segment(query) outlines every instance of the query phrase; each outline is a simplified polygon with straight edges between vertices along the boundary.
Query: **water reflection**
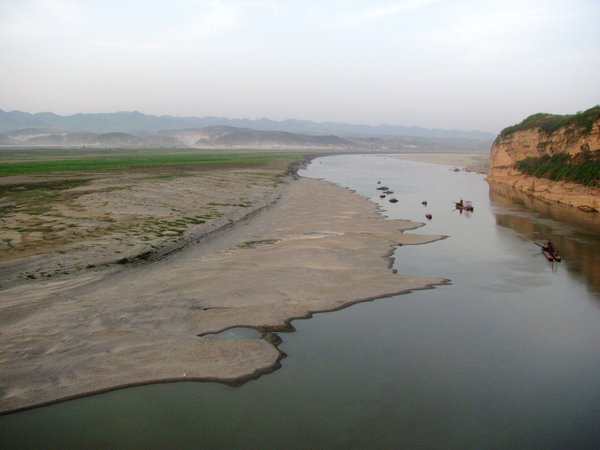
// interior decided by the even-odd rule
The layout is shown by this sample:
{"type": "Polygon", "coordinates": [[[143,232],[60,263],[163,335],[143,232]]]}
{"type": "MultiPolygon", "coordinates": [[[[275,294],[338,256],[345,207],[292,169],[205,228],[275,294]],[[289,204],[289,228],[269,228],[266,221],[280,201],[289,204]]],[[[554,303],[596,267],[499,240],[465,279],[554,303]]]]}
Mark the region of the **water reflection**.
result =
{"type": "Polygon", "coordinates": [[[540,242],[547,239],[551,240],[559,247],[563,261],[560,265],[565,267],[574,275],[583,279],[591,290],[596,293],[600,292],[600,215],[584,212],[572,207],[547,203],[507,186],[496,183],[490,183],[489,195],[492,211],[495,216],[497,225],[515,231],[522,239],[540,242]]]}

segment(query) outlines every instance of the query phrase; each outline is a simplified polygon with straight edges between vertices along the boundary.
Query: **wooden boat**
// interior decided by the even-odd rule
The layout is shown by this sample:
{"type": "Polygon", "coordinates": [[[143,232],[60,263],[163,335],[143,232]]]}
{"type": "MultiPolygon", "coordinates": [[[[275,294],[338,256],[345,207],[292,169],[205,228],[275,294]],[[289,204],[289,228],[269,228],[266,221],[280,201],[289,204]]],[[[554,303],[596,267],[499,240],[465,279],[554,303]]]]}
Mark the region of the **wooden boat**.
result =
{"type": "Polygon", "coordinates": [[[560,262],[562,259],[558,253],[558,248],[550,241],[546,241],[543,245],[536,242],[536,245],[540,246],[542,253],[548,261],[555,261],[560,262]]]}
{"type": "Polygon", "coordinates": [[[428,202],[426,201],[422,201],[421,204],[425,206],[427,206],[428,202]]]}
{"type": "Polygon", "coordinates": [[[396,203],[399,201],[395,198],[392,198],[388,200],[392,203],[396,203]]]}
{"type": "Polygon", "coordinates": [[[431,214],[427,214],[425,215],[428,220],[431,220],[432,219],[432,215],[431,214]]]}
{"type": "Polygon", "coordinates": [[[542,249],[542,253],[546,258],[549,261],[554,261],[555,259],[554,257],[548,250],[542,249]]]}
{"type": "Polygon", "coordinates": [[[464,203],[462,199],[458,202],[454,202],[456,209],[473,212],[471,211],[475,210],[470,201],[464,201],[464,203]]]}
{"type": "Polygon", "coordinates": [[[378,190],[385,191],[389,190],[389,187],[385,186],[381,186],[376,188],[378,190]]]}

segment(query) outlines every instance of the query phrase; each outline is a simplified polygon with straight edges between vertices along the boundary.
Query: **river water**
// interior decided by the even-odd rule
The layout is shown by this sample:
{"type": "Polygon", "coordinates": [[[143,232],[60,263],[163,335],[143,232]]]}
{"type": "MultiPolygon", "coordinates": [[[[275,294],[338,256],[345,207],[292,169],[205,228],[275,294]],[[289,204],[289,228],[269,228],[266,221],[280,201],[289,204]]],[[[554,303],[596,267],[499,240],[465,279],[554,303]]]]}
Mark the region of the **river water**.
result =
{"type": "Polygon", "coordinates": [[[322,178],[349,187],[379,203],[387,216],[427,223],[414,233],[444,234],[449,238],[421,246],[403,246],[396,249],[394,267],[400,273],[450,278],[452,284],[355,305],[337,312],[318,314],[308,320],[293,321],[296,331],[282,334],[281,350],[287,354],[279,370],[236,388],[213,383],[172,383],[129,388],[0,417],[0,448],[136,447],[141,448],[466,448],[598,448],[600,444],[600,225],[584,215],[532,203],[526,198],[490,191],[481,174],[449,171],[449,167],[399,160],[389,156],[352,155],[318,158],[301,175],[322,178]],[[563,263],[551,265],[532,242],[553,239],[562,251],[563,263]],[[475,209],[471,215],[455,211],[452,202],[461,198],[472,201],[475,209]],[[379,198],[378,179],[393,190],[398,204],[379,198]]]}

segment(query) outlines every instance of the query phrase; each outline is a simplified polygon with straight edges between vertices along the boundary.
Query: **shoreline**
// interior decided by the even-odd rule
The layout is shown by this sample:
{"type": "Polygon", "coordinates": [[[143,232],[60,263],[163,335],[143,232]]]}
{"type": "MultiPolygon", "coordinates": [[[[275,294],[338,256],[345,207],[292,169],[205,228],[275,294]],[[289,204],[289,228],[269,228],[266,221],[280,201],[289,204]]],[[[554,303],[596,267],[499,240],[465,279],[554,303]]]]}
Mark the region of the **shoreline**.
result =
{"type": "Polygon", "coordinates": [[[484,154],[464,153],[416,153],[414,154],[390,154],[391,157],[404,160],[451,166],[463,167],[465,171],[481,173],[487,173],[489,169],[489,165],[490,157],[489,153],[484,154]]]}
{"type": "Polygon", "coordinates": [[[572,209],[574,214],[585,213],[592,221],[596,221],[600,210],[600,189],[571,182],[553,180],[520,174],[504,174],[505,170],[494,170],[486,179],[491,189],[513,191],[533,199],[560,207],[565,206],[572,209]]]}
{"type": "Polygon", "coordinates": [[[393,245],[427,243],[444,237],[404,234],[420,224],[383,218],[375,204],[351,191],[324,181],[301,178],[284,183],[278,200],[252,214],[202,237],[157,261],[125,268],[100,279],[78,276],[72,279],[43,282],[43,286],[22,285],[0,291],[8,302],[26,309],[20,316],[2,315],[6,331],[0,337],[3,367],[0,415],[135,385],[177,381],[215,381],[238,384],[276,370],[284,355],[277,347],[277,337],[231,341],[205,338],[200,336],[234,327],[250,327],[267,334],[292,328],[291,321],[310,317],[315,313],[339,310],[356,303],[393,296],[448,283],[445,279],[402,276],[391,269],[393,245]],[[40,309],[27,311],[30,301],[40,309]]]}
{"type": "MultiPolygon", "coordinates": [[[[281,361],[287,357],[287,353],[280,350],[279,346],[284,340],[276,333],[289,333],[296,332],[292,322],[298,320],[309,320],[316,314],[329,313],[343,310],[357,304],[386,299],[394,296],[405,295],[421,290],[433,289],[438,286],[451,284],[451,280],[440,278],[438,282],[428,285],[370,298],[362,299],[347,303],[333,309],[310,311],[304,316],[292,317],[286,320],[286,325],[271,328],[265,327],[252,328],[261,333],[259,340],[264,340],[274,347],[278,352],[278,356],[271,366],[255,370],[251,373],[231,379],[216,377],[195,377],[184,374],[178,377],[168,378],[162,377],[148,380],[132,381],[92,390],[52,399],[39,403],[35,403],[4,410],[0,410],[0,416],[10,415],[74,400],[129,388],[149,385],[184,382],[215,383],[223,384],[232,387],[241,387],[246,383],[279,370],[281,366],[281,361]]],[[[235,325],[217,332],[220,333],[232,328],[240,327],[235,325]]],[[[215,334],[213,331],[205,334],[215,334]]]]}

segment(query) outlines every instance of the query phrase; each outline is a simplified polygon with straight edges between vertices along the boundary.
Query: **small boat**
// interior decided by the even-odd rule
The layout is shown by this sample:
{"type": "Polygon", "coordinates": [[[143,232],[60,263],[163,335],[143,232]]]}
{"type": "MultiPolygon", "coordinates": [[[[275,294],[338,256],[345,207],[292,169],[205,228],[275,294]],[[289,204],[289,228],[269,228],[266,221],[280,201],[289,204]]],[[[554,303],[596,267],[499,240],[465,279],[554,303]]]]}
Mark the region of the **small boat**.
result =
{"type": "Polygon", "coordinates": [[[556,260],[552,254],[547,250],[542,249],[542,253],[546,258],[548,261],[552,261],[551,262],[556,260]]]}
{"type": "Polygon", "coordinates": [[[428,204],[428,202],[426,201],[422,201],[421,203],[422,205],[427,206],[428,204]]]}
{"type": "Polygon", "coordinates": [[[558,252],[558,248],[549,240],[542,245],[536,242],[536,245],[540,246],[542,253],[548,261],[555,261],[560,262],[562,259],[558,252]]]}
{"type": "Polygon", "coordinates": [[[384,191],[385,194],[393,194],[393,191],[389,190],[384,191]]]}
{"type": "Polygon", "coordinates": [[[458,202],[454,202],[455,206],[455,208],[461,210],[468,211],[472,212],[474,209],[470,201],[463,201],[462,199],[458,202]]]}
{"type": "Polygon", "coordinates": [[[396,203],[399,201],[395,198],[392,198],[388,200],[392,203],[396,203]]]}
{"type": "Polygon", "coordinates": [[[389,190],[389,187],[385,186],[383,186],[375,188],[378,190],[385,191],[389,190]]]}
{"type": "Polygon", "coordinates": [[[426,214],[425,217],[429,220],[433,219],[432,218],[432,215],[430,214],[426,214]]]}
{"type": "Polygon", "coordinates": [[[381,184],[381,181],[377,181],[377,184],[381,184]]]}
{"type": "Polygon", "coordinates": [[[382,199],[386,197],[386,196],[387,195],[384,194],[380,195],[380,199],[381,197],[382,199]]]}

